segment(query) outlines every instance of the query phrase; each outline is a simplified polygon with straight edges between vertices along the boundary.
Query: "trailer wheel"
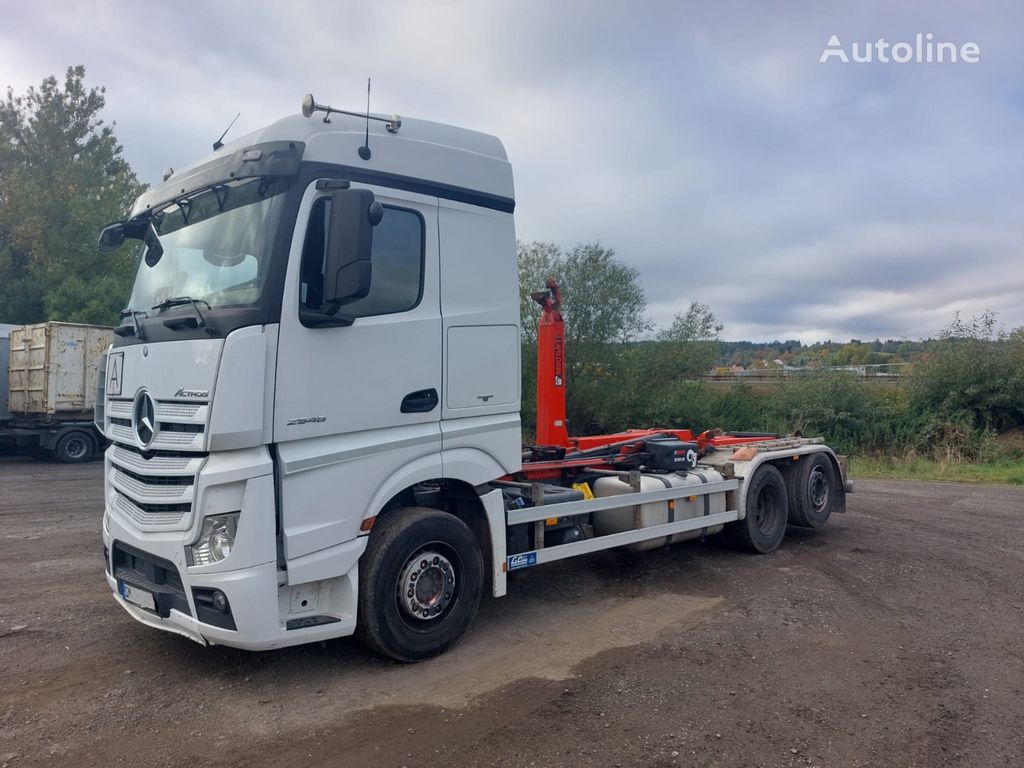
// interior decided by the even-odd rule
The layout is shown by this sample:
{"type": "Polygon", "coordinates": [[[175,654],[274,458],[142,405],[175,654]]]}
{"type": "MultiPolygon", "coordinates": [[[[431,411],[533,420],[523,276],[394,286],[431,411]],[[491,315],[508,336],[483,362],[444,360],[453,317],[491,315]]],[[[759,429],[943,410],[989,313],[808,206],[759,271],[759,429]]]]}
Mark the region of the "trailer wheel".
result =
{"type": "Polygon", "coordinates": [[[88,460],[94,452],[95,446],[92,437],[86,432],[79,430],[72,430],[61,436],[53,447],[53,456],[62,463],[80,463],[88,460]]]}
{"type": "Polygon", "coordinates": [[[474,617],[480,602],[483,586],[483,560],[477,540],[467,525],[453,515],[435,509],[409,507],[397,510],[383,517],[373,528],[367,549],[360,561],[366,565],[360,569],[357,632],[363,643],[376,652],[402,662],[413,662],[436,656],[451,647],[464,633],[474,617]]]}
{"type": "Polygon", "coordinates": [[[836,497],[836,483],[834,467],[828,457],[821,453],[806,456],[789,469],[786,479],[789,502],[789,510],[788,519],[791,524],[812,528],[821,528],[826,522],[832,513],[836,497]]]}
{"type": "Polygon", "coordinates": [[[760,554],[770,553],[778,547],[784,535],[787,522],[788,506],[785,481],[778,469],[769,464],[763,464],[755,472],[747,492],[744,519],[725,525],[724,532],[727,542],[735,548],[760,554]]]}

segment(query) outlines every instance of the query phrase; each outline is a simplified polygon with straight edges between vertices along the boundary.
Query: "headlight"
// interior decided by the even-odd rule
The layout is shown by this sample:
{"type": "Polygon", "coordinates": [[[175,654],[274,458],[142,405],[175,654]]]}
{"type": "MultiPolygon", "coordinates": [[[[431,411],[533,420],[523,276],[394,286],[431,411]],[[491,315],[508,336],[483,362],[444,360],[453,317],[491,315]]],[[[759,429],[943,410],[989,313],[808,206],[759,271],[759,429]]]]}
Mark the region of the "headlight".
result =
{"type": "Polygon", "coordinates": [[[206,565],[222,561],[229,556],[233,547],[237,531],[239,512],[229,514],[211,516],[204,519],[202,529],[198,539],[191,547],[193,565],[206,565]]]}

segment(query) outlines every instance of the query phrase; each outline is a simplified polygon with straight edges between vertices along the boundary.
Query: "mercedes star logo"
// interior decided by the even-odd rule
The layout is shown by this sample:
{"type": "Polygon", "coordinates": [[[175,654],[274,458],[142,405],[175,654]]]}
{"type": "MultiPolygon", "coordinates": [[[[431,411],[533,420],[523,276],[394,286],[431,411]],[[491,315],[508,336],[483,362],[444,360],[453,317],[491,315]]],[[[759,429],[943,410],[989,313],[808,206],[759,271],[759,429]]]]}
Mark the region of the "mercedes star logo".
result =
{"type": "Polygon", "coordinates": [[[132,426],[139,446],[144,450],[149,448],[156,436],[158,430],[155,413],[156,409],[155,403],[151,395],[145,390],[141,390],[134,399],[132,426]]]}

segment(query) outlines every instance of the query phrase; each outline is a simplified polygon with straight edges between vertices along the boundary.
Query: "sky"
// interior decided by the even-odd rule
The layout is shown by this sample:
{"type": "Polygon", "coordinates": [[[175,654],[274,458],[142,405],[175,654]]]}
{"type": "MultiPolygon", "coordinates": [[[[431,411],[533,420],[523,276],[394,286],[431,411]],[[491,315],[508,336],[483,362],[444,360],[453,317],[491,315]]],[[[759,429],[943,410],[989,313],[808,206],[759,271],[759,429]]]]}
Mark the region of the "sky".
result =
{"type": "Polygon", "coordinates": [[[238,111],[229,140],[298,110],[305,92],[339,108],[363,109],[367,76],[373,76],[373,110],[457,124],[500,136],[515,174],[517,236],[566,246],[598,241],[639,272],[652,322],[665,326],[694,300],[708,305],[724,324],[723,339],[815,341],[931,337],[949,325],[957,311],[967,318],[991,309],[1007,329],[1024,326],[1024,50],[1024,6],[1013,2],[600,2],[294,2],[139,3],[0,0],[0,84],[20,92],[71,65],[84,64],[89,84],[106,86],[105,120],[114,122],[126,156],[144,182],[159,183],[164,167],[184,168],[201,157],[238,111]],[[850,56],[853,43],[910,41],[919,33],[939,42],[978,44],[978,63],[818,62],[834,34],[850,56]]]}

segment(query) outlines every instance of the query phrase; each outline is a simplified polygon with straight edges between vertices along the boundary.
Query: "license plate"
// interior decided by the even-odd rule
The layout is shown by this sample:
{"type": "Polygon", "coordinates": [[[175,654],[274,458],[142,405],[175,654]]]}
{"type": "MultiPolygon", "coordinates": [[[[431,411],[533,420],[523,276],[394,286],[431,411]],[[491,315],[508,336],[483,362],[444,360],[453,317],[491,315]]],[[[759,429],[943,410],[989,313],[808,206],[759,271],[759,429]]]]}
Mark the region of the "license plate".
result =
{"type": "Polygon", "coordinates": [[[156,610],[155,598],[152,593],[134,586],[130,585],[123,581],[119,581],[118,584],[119,593],[124,600],[140,607],[150,610],[156,610]]]}

